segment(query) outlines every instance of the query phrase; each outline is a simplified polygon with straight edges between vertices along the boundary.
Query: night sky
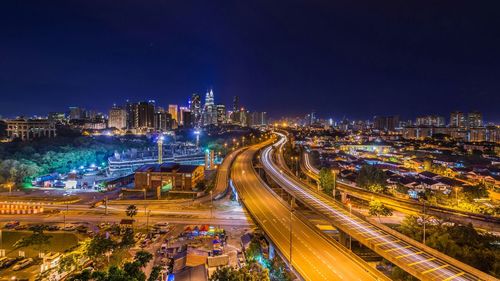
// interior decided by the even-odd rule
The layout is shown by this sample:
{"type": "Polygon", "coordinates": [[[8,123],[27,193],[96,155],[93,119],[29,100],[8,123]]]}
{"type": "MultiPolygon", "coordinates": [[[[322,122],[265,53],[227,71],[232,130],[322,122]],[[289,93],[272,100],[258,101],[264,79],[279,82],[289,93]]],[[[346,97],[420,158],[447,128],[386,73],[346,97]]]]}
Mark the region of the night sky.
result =
{"type": "Polygon", "coordinates": [[[230,103],[233,95],[239,95],[241,103],[251,110],[266,111],[273,116],[304,114],[314,109],[323,117],[369,118],[377,114],[398,114],[407,119],[422,114],[438,113],[448,117],[451,110],[481,110],[486,121],[500,121],[500,1],[308,1],[185,1],[121,0],[37,1],[0,1],[0,116],[44,114],[50,111],[66,111],[68,106],[78,106],[105,111],[115,102],[122,103],[125,99],[138,100],[155,99],[158,105],[166,107],[168,103],[185,104],[192,92],[204,93],[208,88],[213,88],[217,102],[230,103]]]}

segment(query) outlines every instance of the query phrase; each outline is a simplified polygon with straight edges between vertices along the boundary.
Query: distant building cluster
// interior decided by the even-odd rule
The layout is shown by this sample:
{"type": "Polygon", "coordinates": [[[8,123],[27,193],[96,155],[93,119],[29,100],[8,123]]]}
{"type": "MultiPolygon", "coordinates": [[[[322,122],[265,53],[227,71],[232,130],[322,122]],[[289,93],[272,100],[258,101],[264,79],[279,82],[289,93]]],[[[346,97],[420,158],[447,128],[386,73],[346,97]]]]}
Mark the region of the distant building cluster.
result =
{"type": "Polygon", "coordinates": [[[142,134],[154,132],[164,132],[181,128],[194,128],[198,129],[207,126],[214,126],[235,125],[245,127],[267,125],[267,112],[250,112],[239,105],[239,96],[234,96],[232,105],[229,109],[225,104],[216,103],[213,90],[208,90],[203,100],[199,94],[195,93],[190,96],[188,104],[182,107],[176,104],[170,104],[165,108],[159,105],[153,100],[134,102],[127,101],[121,105],[113,105],[109,110],[108,115],[76,106],[69,107],[67,112],[50,112],[46,118],[20,118],[5,120],[6,126],[6,134],[8,139],[14,139],[29,140],[41,137],[54,137],[56,133],[56,125],[61,124],[66,125],[73,129],[92,131],[106,130],[127,132],[135,134],[142,134]]]}
{"type": "Polygon", "coordinates": [[[444,116],[434,115],[427,115],[419,116],[414,120],[401,120],[399,115],[377,115],[371,120],[349,120],[345,118],[339,121],[335,121],[332,119],[321,119],[316,116],[315,111],[310,113],[301,118],[284,118],[273,123],[277,125],[300,126],[307,126],[311,129],[316,129],[321,130],[331,128],[347,133],[362,132],[370,132],[394,139],[402,138],[412,140],[423,140],[427,138],[440,137],[466,142],[485,142],[500,143],[500,126],[490,123],[485,123],[481,112],[474,111],[466,113],[459,111],[450,112],[449,123],[444,116]]]}

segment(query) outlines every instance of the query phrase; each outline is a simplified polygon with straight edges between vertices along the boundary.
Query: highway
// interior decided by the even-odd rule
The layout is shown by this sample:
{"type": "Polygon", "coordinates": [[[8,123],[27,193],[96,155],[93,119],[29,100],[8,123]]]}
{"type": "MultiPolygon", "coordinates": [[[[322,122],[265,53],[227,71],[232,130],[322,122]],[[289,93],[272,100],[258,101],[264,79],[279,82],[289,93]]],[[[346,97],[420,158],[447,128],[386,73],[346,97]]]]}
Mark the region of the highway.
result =
{"type": "MultiPolygon", "coordinates": [[[[273,159],[274,148],[280,148],[287,140],[286,136],[279,134],[281,138],[277,143],[263,149],[260,158],[266,172],[278,184],[300,201],[319,213],[330,219],[332,223],[342,231],[350,235],[358,241],[376,252],[380,255],[421,280],[439,280],[443,281],[454,280],[496,280],[495,278],[473,268],[436,251],[422,245],[406,237],[388,232],[357,217],[352,215],[339,203],[327,196],[312,190],[293,175],[284,172],[273,159]]],[[[277,155],[283,161],[281,153],[277,155]]]]}
{"type": "Polygon", "coordinates": [[[324,238],[309,225],[304,222],[296,215],[291,213],[287,205],[275,196],[270,189],[258,176],[253,167],[252,160],[260,148],[271,143],[267,141],[261,144],[252,146],[237,157],[233,164],[232,171],[232,179],[242,201],[253,217],[280,252],[290,261],[290,224],[292,228],[292,263],[294,270],[298,272],[303,279],[308,280],[372,280],[383,279],[383,277],[375,276],[365,268],[365,264],[354,259],[340,246],[335,246],[324,238]]]}

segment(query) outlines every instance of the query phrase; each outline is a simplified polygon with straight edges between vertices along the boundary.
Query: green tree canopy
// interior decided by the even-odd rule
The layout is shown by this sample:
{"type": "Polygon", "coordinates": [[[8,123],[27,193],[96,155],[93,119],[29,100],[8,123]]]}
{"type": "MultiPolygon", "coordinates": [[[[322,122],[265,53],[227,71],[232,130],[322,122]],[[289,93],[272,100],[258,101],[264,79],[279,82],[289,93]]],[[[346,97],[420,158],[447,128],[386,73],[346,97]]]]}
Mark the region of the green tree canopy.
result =
{"type": "Polygon", "coordinates": [[[319,173],[319,180],[320,186],[325,193],[330,194],[331,194],[335,184],[334,180],[335,180],[334,176],[331,170],[326,168],[322,168],[319,173]]]}
{"type": "Polygon", "coordinates": [[[392,211],[387,207],[379,200],[371,200],[369,204],[369,214],[373,216],[377,216],[380,223],[380,216],[392,216],[392,211]]]}
{"type": "Polygon", "coordinates": [[[386,176],[383,170],[371,165],[364,165],[360,170],[356,180],[356,183],[359,187],[363,188],[368,189],[372,186],[376,185],[384,187],[386,186],[386,176]]]}

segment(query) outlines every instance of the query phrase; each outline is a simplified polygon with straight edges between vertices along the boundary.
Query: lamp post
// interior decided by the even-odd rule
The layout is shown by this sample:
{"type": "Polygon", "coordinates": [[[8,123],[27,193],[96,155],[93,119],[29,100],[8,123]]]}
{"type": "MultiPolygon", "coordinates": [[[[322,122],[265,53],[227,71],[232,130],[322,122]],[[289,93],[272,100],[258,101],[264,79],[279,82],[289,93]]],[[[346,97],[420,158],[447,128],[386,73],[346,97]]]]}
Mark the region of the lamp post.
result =
{"type": "Polygon", "coordinates": [[[289,254],[290,264],[290,269],[293,270],[292,252],[293,248],[293,233],[292,229],[293,225],[292,223],[293,219],[293,214],[294,210],[293,206],[294,204],[295,198],[292,197],[290,205],[290,226],[289,224],[290,231],[289,243],[290,242],[289,248],[290,256],[289,254]]]}
{"type": "Polygon", "coordinates": [[[455,187],[454,189],[455,191],[456,203],[458,207],[458,187],[455,187]]]}
{"type": "MultiPolygon", "coordinates": [[[[352,250],[352,237],[353,236],[349,235],[349,250],[353,251],[352,250]]],[[[352,204],[350,203],[348,203],[350,215],[352,216],[352,204]]]]}
{"type": "Polygon", "coordinates": [[[211,203],[210,207],[211,211],[211,218],[213,218],[213,192],[211,189],[210,193],[210,197],[211,203]]]}

